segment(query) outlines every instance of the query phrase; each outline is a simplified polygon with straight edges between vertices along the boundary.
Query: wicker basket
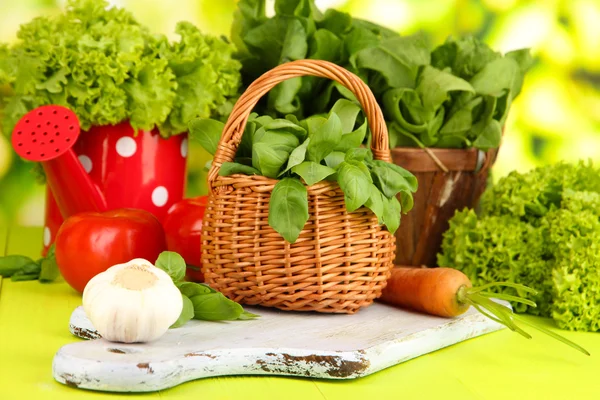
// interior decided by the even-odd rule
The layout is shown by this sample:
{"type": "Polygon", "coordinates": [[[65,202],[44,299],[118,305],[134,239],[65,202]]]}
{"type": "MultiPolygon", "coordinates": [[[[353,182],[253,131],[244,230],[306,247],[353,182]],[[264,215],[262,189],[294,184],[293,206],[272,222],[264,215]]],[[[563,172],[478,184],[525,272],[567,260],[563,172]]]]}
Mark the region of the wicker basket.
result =
{"type": "Polygon", "coordinates": [[[372,303],[381,294],[393,266],[396,239],[379,223],[371,210],[363,208],[351,213],[346,211],[343,193],[337,183],[323,182],[308,187],[309,219],[296,242],[291,245],[269,226],[268,217],[270,195],[277,181],[261,176],[234,175],[225,177],[218,175],[222,163],[233,161],[249,115],[260,98],[276,85],[288,79],[308,75],[333,79],[353,92],[363,108],[373,135],[372,148],[375,159],[391,161],[386,126],[380,109],[370,89],[355,75],[333,63],[316,60],[301,60],[283,64],[266,73],[253,82],[238,100],[226,124],[208,176],[209,201],[203,222],[203,271],[206,283],[238,302],[251,305],[260,305],[287,310],[351,314],[372,303]]]}

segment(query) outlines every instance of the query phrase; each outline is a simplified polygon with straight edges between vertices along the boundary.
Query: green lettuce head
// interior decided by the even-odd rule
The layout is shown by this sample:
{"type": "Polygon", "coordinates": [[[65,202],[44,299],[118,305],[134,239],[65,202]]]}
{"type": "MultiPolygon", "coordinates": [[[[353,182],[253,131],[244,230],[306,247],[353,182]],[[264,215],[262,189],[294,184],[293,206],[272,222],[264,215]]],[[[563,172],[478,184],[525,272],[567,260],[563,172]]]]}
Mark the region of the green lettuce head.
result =
{"type": "Polygon", "coordinates": [[[58,16],[36,18],[21,27],[17,35],[18,39],[12,46],[0,46],[0,94],[2,131],[9,134],[18,120],[29,111],[42,105],[56,104],[68,107],[78,115],[83,131],[94,125],[109,125],[128,120],[134,128],[148,130],[157,127],[163,137],[187,131],[187,121],[197,117],[221,118],[229,112],[240,85],[240,63],[231,57],[235,47],[222,39],[204,35],[191,23],[181,22],[175,28],[181,39],[170,43],[165,36],[152,34],[147,28],[139,24],[129,12],[108,5],[104,0],[70,0],[64,13],[58,16]]]}

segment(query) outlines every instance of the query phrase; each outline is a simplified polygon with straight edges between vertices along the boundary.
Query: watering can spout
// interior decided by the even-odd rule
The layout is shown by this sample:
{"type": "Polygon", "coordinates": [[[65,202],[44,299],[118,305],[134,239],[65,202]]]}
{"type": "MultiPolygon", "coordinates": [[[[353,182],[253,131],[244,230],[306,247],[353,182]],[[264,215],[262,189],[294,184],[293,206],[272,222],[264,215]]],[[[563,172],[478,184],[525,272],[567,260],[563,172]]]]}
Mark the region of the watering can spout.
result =
{"type": "Polygon", "coordinates": [[[70,109],[60,106],[50,105],[36,108],[25,115],[15,126],[12,136],[12,145],[18,155],[30,161],[41,162],[48,184],[53,194],[64,219],[77,213],[92,211],[100,212],[107,210],[107,203],[103,194],[93,182],[79,161],[72,148],[80,134],[80,126],[76,115],[70,109]]]}

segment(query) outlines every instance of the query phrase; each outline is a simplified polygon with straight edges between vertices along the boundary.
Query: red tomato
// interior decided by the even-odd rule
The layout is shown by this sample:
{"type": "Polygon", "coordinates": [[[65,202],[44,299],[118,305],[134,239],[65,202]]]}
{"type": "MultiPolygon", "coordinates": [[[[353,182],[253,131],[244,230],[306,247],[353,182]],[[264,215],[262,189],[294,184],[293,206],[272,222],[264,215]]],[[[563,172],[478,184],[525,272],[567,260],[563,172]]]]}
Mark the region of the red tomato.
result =
{"type": "Polygon", "coordinates": [[[188,279],[199,282],[203,282],[203,275],[200,271],[201,263],[201,242],[202,222],[207,204],[208,196],[201,196],[196,198],[184,199],[174,204],[168,211],[166,216],[163,221],[166,237],[167,246],[168,250],[179,253],[184,259],[188,265],[187,273],[188,279]]]}
{"type": "Polygon", "coordinates": [[[127,262],[135,258],[142,258],[154,263],[160,253],[166,250],[165,235],[160,222],[149,212],[137,209],[118,209],[101,213],[92,212],[80,213],[67,218],[58,231],[55,243],[55,252],[57,264],[62,275],[68,284],[81,293],[90,279],[114,265],[127,262]]]}

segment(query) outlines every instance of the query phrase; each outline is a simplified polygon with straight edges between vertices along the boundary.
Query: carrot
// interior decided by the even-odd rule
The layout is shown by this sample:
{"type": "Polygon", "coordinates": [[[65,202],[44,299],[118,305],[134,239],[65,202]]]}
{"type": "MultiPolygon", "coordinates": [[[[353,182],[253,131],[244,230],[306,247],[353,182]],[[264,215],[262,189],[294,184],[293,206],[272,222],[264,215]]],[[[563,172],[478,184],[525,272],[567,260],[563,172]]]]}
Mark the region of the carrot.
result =
{"type": "Polygon", "coordinates": [[[429,268],[395,267],[379,300],[385,303],[399,307],[443,317],[455,317],[464,313],[472,306],[487,317],[530,339],[532,336],[516,325],[515,319],[536,329],[568,345],[585,354],[590,355],[588,351],[571,341],[512,312],[510,308],[491,300],[493,298],[523,303],[536,308],[535,302],[518,296],[485,292],[484,290],[494,286],[510,286],[522,292],[536,294],[535,290],[523,285],[505,282],[490,283],[473,289],[470,279],[462,272],[451,268],[429,268]]]}

